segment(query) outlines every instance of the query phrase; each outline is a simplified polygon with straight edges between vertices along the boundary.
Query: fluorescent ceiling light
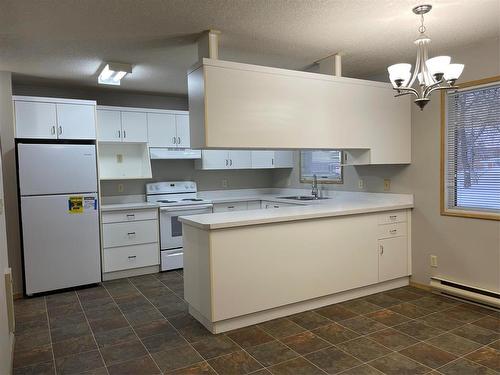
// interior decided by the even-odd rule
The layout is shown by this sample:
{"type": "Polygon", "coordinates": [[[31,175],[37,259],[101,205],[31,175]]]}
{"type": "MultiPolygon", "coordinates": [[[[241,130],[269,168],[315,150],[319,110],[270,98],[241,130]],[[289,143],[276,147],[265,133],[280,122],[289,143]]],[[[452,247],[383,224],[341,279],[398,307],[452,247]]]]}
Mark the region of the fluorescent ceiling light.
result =
{"type": "Polygon", "coordinates": [[[100,84],[115,85],[119,85],[122,78],[127,74],[132,72],[132,67],[130,64],[118,63],[107,63],[101,71],[98,77],[98,83],[100,84]]]}

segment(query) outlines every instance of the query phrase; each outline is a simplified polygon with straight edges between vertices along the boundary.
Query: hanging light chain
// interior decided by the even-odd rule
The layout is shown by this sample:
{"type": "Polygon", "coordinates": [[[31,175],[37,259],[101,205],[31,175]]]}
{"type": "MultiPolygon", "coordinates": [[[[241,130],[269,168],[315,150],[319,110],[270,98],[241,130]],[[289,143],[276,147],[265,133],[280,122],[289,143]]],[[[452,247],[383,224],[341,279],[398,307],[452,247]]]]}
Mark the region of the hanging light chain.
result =
{"type": "Polygon", "coordinates": [[[419,15],[421,16],[421,24],[418,30],[421,34],[424,34],[426,30],[426,27],[424,25],[424,14],[419,15]]]}

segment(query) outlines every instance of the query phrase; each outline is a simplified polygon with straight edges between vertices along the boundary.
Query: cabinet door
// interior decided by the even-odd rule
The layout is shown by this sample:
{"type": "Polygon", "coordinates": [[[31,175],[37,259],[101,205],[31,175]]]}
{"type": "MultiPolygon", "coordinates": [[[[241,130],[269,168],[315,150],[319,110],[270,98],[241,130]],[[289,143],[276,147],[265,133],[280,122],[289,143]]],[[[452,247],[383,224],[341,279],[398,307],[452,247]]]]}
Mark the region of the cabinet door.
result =
{"type": "Polygon", "coordinates": [[[248,201],[247,204],[247,210],[252,210],[261,209],[261,201],[259,200],[255,201],[248,201]]]}
{"type": "Polygon", "coordinates": [[[57,138],[57,134],[56,130],[57,126],[56,119],[56,104],[50,103],[17,101],[14,103],[15,109],[16,138],[42,138],[53,139],[57,138]]]}
{"type": "Polygon", "coordinates": [[[121,142],[121,113],[118,111],[103,110],[97,109],[97,140],[105,142],[121,142]]]}
{"type": "Polygon", "coordinates": [[[251,151],[251,162],[252,168],[273,168],[274,166],[274,151],[251,151]]]}
{"type": "Polygon", "coordinates": [[[202,169],[225,169],[229,167],[228,151],[224,150],[202,150],[202,162],[201,160],[202,169]]]}
{"type": "Polygon", "coordinates": [[[122,111],[121,114],[122,136],[123,142],[134,143],[144,143],[148,142],[147,121],[147,114],[139,112],[132,112],[122,111]]]}
{"type": "Polygon", "coordinates": [[[213,212],[215,213],[219,212],[223,212],[240,211],[247,210],[247,202],[232,202],[230,203],[218,203],[214,204],[213,208],[213,212]]]}
{"type": "Polygon", "coordinates": [[[148,142],[150,147],[176,147],[177,139],[175,115],[158,113],[147,113],[148,142]]]}
{"type": "Polygon", "coordinates": [[[176,121],[177,147],[186,148],[190,148],[190,136],[189,119],[189,115],[175,115],[176,121]]]}
{"type": "Polygon", "coordinates": [[[293,168],[294,165],[293,160],[293,151],[275,151],[274,154],[274,167],[277,168],[293,168]]]}
{"type": "Polygon", "coordinates": [[[385,281],[408,275],[408,262],[407,239],[406,235],[401,237],[389,238],[378,241],[379,251],[379,281],[385,281]]]}
{"type": "Polygon", "coordinates": [[[96,139],[95,107],[91,105],[67,104],[56,104],[57,111],[58,139],[96,139]]]}
{"type": "Polygon", "coordinates": [[[229,168],[234,169],[248,169],[252,168],[251,151],[239,150],[231,150],[228,152],[229,164],[229,168]]]}

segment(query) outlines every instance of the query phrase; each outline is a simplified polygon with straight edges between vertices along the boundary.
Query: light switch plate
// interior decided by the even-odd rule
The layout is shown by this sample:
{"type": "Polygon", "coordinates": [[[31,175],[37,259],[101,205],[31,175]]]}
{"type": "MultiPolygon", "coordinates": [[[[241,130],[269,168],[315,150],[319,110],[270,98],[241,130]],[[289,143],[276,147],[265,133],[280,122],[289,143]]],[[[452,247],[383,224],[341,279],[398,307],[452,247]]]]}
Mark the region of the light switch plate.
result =
{"type": "Polygon", "coordinates": [[[430,256],[431,267],[437,268],[438,267],[437,256],[433,255],[430,256]]]}
{"type": "Polygon", "coordinates": [[[364,189],[365,186],[364,181],[363,179],[359,179],[358,182],[358,188],[360,189],[364,189]]]}
{"type": "Polygon", "coordinates": [[[222,179],[221,184],[223,188],[227,188],[228,186],[228,180],[226,179],[222,179]]]}
{"type": "Polygon", "coordinates": [[[384,179],[384,191],[390,191],[391,189],[391,180],[389,179],[384,179]]]}

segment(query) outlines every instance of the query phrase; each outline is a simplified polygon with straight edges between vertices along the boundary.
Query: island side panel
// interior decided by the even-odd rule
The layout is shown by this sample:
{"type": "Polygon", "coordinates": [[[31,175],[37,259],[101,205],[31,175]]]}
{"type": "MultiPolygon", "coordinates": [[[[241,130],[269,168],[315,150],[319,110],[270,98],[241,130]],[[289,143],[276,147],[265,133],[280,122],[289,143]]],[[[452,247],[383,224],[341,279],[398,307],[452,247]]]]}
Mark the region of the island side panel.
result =
{"type": "Polygon", "coordinates": [[[209,232],[183,223],[184,272],[184,291],[185,299],[192,308],[193,308],[207,320],[212,322],[211,289],[212,285],[211,278],[210,249],[209,232]]]}
{"type": "Polygon", "coordinates": [[[212,317],[214,322],[328,295],[355,288],[377,283],[378,277],[377,214],[365,214],[341,217],[296,221],[216,230],[210,232],[212,287],[212,317]]]}

